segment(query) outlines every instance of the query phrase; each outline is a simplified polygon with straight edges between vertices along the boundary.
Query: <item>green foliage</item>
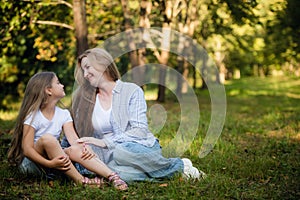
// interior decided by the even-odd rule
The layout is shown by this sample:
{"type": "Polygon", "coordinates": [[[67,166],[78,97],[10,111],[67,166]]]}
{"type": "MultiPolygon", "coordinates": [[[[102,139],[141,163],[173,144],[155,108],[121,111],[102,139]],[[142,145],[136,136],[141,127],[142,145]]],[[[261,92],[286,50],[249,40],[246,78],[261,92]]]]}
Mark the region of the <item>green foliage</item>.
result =
{"type": "MultiPolygon", "coordinates": [[[[300,46],[299,27],[299,13],[297,9],[300,3],[296,0],[238,0],[233,3],[229,0],[203,0],[199,1],[185,1],[186,7],[181,4],[172,4],[174,15],[170,22],[174,30],[180,30],[179,25],[194,22],[195,28],[194,35],[189,35],[204,47],[212,58],[216,59],[217,52],[225,59],[220,59],[217,64],[224,64],[229,76],[235,69],[241,71],[241,76],[264,75],[269,75],[274,70],[281,70],[286,74],[292,74],[299,73],[300,46]],[[196,9],[196,16],[188,16],[192,9],[196,9]]],[[[1,0],[0,13],[1,24],[0,63],[0,109],[13,109],[12,102],[16,102],[22,97],[27,81],[35,72],[48,70],[56,72],[66,87],[67,93],[71,93],[73,84],[73,74],[75,62],[76,42],[74,36],[74,31],[65,27],[72,27],[73,23],[71,0],[65,1],[7,1],[1,0]],[[59,23],[55,25],[50,25],[49,21],[59,23]]],[[[86,0],[86,9],[89,38],[89,46],[94,47],[101,44],[106,39],[124,31],[124,21],[122,7],[120,1],[96,1],[86,0]]],[[[154,0],[149,18],[152,27],[161,27],[165,21],[164,11],[166,4],[166,0],[154,0]]],[[[140,1],[127,1],[131,23],[135,29],[139,27],[140,13],[140,1]]],[[[128,55],[124,55],[116,61],[123,75],[130,68],[128,55]]],[[[147,49],[146,57],[148,62],[158,62],[154,58],[152,50],[147,49]]],[[[178,65],[176,56],[171,56],[168,64],[173,67],[178,65]]]]}
{"type": "MultiPolygon", "coordinates": [[[[89,46],[94,47],[101,44],[104,40],[121,32],[124,31],[124,27],[122,7],[120,1],[96,1],[86,0],[86,10],[88,27],[88,31],[90,36],[89,41],[89,46]]],[[[133,18],[132,20],[137,20],[137,18],[133,18]]]]}
{"type": "Polygon", "coordinates": [[[1,3],[1,13],[2,23],[1,28],[1,44],[0,73],[0,85],[1,93],[0,98],[1,100],[0,105],[3,105],[9,107],[9,103],[14,100],[24,88],[24,82],[19,82],[19,80],[26,79],[26,75],[24,78],[24,74],[30,73],[33,69],[27,67],[32,57],[34,51],[32,48],[32,40],[29,19],[30,17],[29,12],[31,8],[30,3],[20,2],[16,2],[15,1],[11,2],[1,3]]]}
{"type": "Polygon", "coordinates": [[[264,53],[266,55],[266,59],[265,63],[271,65],[275,66],[282,69],[286,71],[292,71],[297,70],[297,66],[299,62],[300,58],[299,54],[300,46],[300,42],[299,37],[300,29],[299,20],[295,20],[299,18],[299,12],[295,9],[300,7],[299,1],[295,0],[288,0],[283,2],[279,1],[269,2],[268,6],[270,10],[268,14],[268,19],[265,24],[266,28],[266,32],[265,36],[266,46],[264,53]]]}
{"type": "Polygon", "coordinates": [[[35,73],[39,71],[55,71],[62,80],[61,80],[67,87],[69,92],[73,84],[73,72],[74,48],[72,35],[67,29],[46,25],[41,25],[35,24],[36,20],[63,20],[69,23],[72,18],[70,14],[71,10],[59,5],[54,9],[52,7],[46,7],[42,4],[34,1],[6,1],[1,3],[1,17],[2,27],[0,32],[1,36],[1,40],[0,77],[0,90],[2,91],[0,95],[0,108],[7,109],[14,109],[13,102],[17,102],[23,95],[24,90],[28,80],[35,73]]]}

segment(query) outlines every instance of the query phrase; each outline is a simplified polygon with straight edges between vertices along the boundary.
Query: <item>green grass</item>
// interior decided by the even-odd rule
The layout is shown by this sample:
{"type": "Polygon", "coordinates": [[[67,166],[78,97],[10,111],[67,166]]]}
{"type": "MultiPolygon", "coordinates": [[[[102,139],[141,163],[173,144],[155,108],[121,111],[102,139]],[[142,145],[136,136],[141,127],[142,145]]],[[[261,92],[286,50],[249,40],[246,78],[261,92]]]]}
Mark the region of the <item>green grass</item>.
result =
{"type": "MultiPolygon", "coordinates": [[[[208,177],[204,180],[195,182],[184,181],[179,177],[160,183],[137,183],[130,185],[129,192],[119,192],[110,187],[106,187],[102,190],[90,188],[75,187],[70,183],[63,183],[59,180],[52,182],[23,176],[7,165],[6,152],[10,138],[9,134],[14,122],[13,114],[1,112],[0,125],[0,137],[1,159],[0,172],[1,176],[0,183],[0,199],[139,199],[300,199],[300,78],[292,78],[282,77],[278,78],[247,78],[226,82],[227,104],[227,110],[226,119],[222,134],[212,152],[202,159],[197,156],[210,119],[210,103],[208,91],[197,91],[201,113],[201,120],[199,124],[199,132],[190,148],[184,156],[191,158],[195,166],[207,173],[208,177]]],[[[178,117],[179,107],[175,101],[169,101],[162,105],[168,113],[167,123],[158,136],[164,146],[171,139],[178,126],[178,117]]],[[[155,101],[149,101],[149,106],[154,105],[155,101]]]]}

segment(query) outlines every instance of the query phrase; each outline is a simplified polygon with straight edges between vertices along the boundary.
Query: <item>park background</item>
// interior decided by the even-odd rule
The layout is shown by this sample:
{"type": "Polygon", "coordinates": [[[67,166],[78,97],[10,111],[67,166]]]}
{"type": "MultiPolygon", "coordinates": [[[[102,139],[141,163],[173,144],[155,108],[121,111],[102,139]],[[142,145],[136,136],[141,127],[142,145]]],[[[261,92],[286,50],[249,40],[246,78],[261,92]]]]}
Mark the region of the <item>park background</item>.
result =
{"type": "MultiPolygon", "coordinates": [[[[299,64],[300,54],[300,2],[296,0],[193,0],[189,1],[179,0],[156,0],[150,1],[120,0],[100,1],[84,0],[62,1],[39,0],[1,1],[1,24],[0,91],[1,181],[1,199],[38,199],[42,197],[46,199],[87,199],[101,197],[101,199],[276,199],[300,199],[300,165],[299,128],[300,68],[299,64]],[[181,57],[170,52],[158,49],[142,49],[134,50],[115,59],[122,75],[133,68],[149,63],[159,63],[175,69],[187,80],[198,96],[201,115],[198,134],[192,146],[184,155],[191,157],[195,165],[209,175],[207,179],[188,184],[180,178],[164,183],[141,183],[133,185],[128,193],[119,193],[109,188],[100,191],[89,188],[80,188],[69,185],[24,177],[9,166],[6,160],[6,152],[9,145],[11,133],[25,88],[27,82],[32,75],[40,71],[54,71],[65,86],[68,96],[64,99],[66,106],[70,105],[70,98],[73,88],[76,56],[85,50],[102,44],[106,40],[119,33],[140,27],[145,28],[169,28],[189,37],[202,46],[213,60],[219,71],[212,80],[225,86],[227,97],[227,115],[222,134],[212,153],[200,160],[197,154],[206,130],[210,122],[210,97],[201,73],[208,69],[202,68],[198,71],[189,63],[181,57]]],[[[145,91],[149,98],[148,102],[149,106],[160,102],[173,117],[181,110],[173,96],[164,86],[148,86],[145,91]]],[[[170,139],[178,126],[178,118],[170,117],[159,136],[163,144],[170,139]]],[[[185,95],[188,87],[183,82],[177,81],[176,95],[185,95]]],[[[163,73],[158,75],[162,81],[166,78],[163,73]]]]}

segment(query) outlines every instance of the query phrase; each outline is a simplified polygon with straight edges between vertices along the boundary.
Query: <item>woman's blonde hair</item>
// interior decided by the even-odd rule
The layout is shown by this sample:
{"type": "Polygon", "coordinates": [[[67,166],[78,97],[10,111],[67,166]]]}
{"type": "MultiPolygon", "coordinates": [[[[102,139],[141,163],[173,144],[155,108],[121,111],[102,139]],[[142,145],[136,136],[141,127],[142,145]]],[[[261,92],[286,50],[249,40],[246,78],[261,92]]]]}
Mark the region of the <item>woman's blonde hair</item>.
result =
{"type": "Polygon", "coordinates": [[[38,110],[44,107],[47,102],[48,96],[45,90],[47,88],[51,88],[53,78],[57,75],[53,72],[40,72],[31,77],[27,84],[19,113],[16,122],[11,143],[10,148],[8,152],[8,158],[9,162],[13,165],[17,165],[21,163],[23,159],[22,143],[23,133],[23,124],[27,116],[31,114],[35,115],[38,110]]]}
{"type": "Polygon", "coordinates": [[[80,137],[85,136],[92,136],[94,130],[93,129],[91,120],[95,102],[97,90],[97,88],[92,87],[88,81],[84,78],[84,74],[81,66],[81,62],[83,58],[87,58],[89,61],[92,67],[99,71],[105,68],[104,74],[109,80],[116,81],[120,78],[120,74],[116,65],[112,57],[105,49],[99,48],[93,48],[87,50],[82,54],[78,57],[74,75],[76,83],[75,84],[76,89],[73,93],[72,104],[72,113],[76,130],[80,137]]]}

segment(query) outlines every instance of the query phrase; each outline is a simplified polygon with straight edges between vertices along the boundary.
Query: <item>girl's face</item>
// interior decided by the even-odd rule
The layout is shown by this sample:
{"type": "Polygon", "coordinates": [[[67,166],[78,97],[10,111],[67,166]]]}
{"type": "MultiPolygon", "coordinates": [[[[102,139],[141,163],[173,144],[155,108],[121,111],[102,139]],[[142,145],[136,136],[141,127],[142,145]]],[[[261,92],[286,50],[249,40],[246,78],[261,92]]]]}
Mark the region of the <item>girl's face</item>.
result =
{"type": "Polygon", "coordinates": [[[61,97],[62,99],[65,95],[64,89],[64,85],[60,83],[59,79],[55,76],[52,80],[51,88],[49,89],[51,96],[54,96],[60,99],[61,97]]]}
{"type": "Polygon", "coordinates": [[[105,70],[104,68],[100,70],[96,70],[91,64],[88,58],[86,57],[84,57],[81,61],[81,67],[83,71],[84,78],[89,81],[90,84],[94,87],[100,87],[101,84],[104,80],[104,74],[105,70]]]}

